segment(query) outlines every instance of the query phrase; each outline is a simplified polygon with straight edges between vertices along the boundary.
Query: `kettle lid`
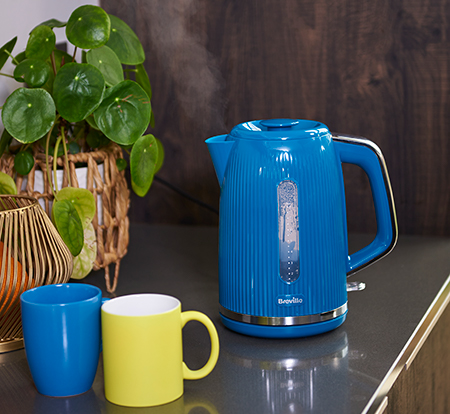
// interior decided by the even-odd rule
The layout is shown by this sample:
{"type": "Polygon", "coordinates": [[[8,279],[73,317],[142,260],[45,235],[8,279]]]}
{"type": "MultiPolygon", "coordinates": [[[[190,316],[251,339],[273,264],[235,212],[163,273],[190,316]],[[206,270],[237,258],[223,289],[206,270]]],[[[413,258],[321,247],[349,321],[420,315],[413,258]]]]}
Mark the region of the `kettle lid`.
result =
{"type": "Polygon", "coordinates": [[[311,138],[319,137],[330,133],[327,127],[322,123],[316,121],[299,119],[286,119],[274,119],[251,121],[239,124],[232,129],[226,140],[246,139],[265,140],[285,140],[311,138]]]}

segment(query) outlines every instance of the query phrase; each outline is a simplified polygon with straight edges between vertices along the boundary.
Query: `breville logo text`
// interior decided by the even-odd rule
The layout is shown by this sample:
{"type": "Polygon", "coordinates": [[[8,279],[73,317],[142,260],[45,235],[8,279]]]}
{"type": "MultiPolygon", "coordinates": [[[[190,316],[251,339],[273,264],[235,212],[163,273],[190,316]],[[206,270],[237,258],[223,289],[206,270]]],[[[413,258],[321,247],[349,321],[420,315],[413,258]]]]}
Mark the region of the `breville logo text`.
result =
{"type": "Polygon", "coordinates": [[[304,297],[301,295],[279,295],[276,299],[276,300],[277,305],[284,306],[291,306],[302,305],[304,302],[304,297]]]}

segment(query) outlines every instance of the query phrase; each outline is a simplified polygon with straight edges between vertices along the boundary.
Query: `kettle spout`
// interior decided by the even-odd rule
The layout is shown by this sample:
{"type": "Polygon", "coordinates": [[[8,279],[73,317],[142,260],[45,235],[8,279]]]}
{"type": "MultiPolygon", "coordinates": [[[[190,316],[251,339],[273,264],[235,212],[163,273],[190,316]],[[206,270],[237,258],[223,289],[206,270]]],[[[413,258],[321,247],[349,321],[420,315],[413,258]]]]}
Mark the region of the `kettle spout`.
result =
{"type": "Polygon", "coordinates": [[[229,156],[234,145],[235,141],[226,141],[227,135],[220,135],[207,139],[206,141],[215,169],[219,184],[221,187],[224,177],[224,175],[229,156]]]}

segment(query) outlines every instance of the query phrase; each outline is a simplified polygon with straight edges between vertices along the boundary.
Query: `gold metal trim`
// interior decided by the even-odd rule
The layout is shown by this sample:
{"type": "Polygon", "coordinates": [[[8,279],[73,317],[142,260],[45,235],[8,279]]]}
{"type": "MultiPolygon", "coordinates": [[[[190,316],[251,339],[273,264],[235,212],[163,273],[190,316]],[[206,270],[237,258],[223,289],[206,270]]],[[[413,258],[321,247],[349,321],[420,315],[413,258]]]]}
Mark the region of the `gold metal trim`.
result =
{"type": "Polygon", "coordinates": [[[4,340],[0,340],[0,353],[3,353],[12,351],[24,348],[24,343],[22,338],[16,338],[14,339],[8,340],[2,341],[4,340]]]}
{"type": "Polygon", "coordinates": [[[413,360],[425,342],[434,327],[450,302],[450,275],[442,287],[408,341],[393,364],[390,370],[384,378],[361,414],[376,414],[378,408],[382,405],[385,398],[403,369],[408,369],[413,360]]]}

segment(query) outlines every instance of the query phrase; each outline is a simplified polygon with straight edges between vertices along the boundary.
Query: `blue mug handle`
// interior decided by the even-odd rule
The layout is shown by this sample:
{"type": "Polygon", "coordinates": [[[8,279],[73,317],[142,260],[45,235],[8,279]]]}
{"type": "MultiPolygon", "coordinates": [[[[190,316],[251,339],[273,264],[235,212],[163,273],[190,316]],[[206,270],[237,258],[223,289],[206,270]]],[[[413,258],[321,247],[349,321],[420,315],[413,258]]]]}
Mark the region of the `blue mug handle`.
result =
{"type": "MultiPolygon", "coordinates": [[[[374,240],[368,245],[354,253],[348,256],[347,267],[347,277],[387,255],[395,246],[398,236],[397,222],[393,195],[385,160],[379,147],[371,141],[364,138],[340,134],[332,136],[336,152],[341,162],[355,164],[362,168],[366,173],[369,179],[373,197],[377,224],[377,233],[374,240]]],[[[344,193],[343,182],[342,184],[342,190],[344,193]]],[[[344,215],[346,210],[344,204],[344,215]]]]}

